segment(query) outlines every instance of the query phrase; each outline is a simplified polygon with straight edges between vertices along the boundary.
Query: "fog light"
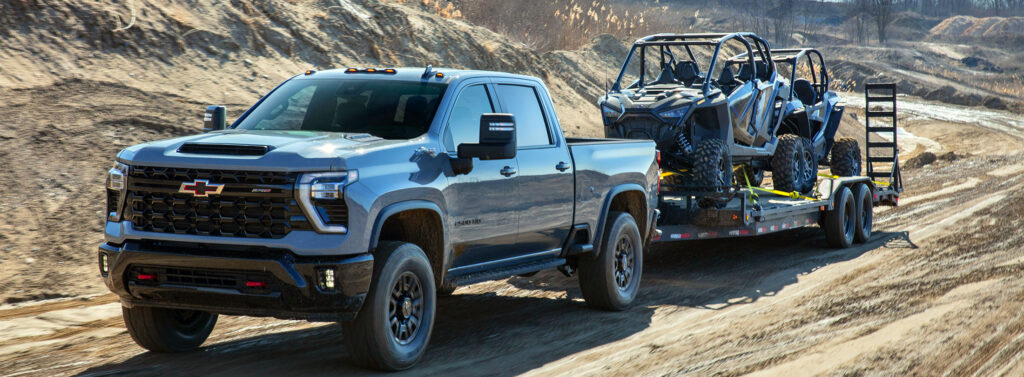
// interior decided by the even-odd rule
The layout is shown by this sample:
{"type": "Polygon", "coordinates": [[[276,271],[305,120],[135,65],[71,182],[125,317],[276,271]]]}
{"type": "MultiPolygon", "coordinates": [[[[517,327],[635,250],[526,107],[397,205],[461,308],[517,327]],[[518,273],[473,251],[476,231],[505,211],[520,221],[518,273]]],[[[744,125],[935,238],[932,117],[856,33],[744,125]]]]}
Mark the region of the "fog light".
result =
{"type": "Polygon", "coordinates": [[[109,267],[108,256],[105,254],[100,254],[100,265],[101,273],[106,276],[109,272],[109,267]]]}
{"type": "Polygon", "coordinates": [[[320,277],[319,281],[321,289],[330,290],[335,289],[335,272],[334,268],[324,268],[320,270],[320,277]]]}
{"type": "Polygon", "coordinates": [[[140,280],[146,280],[155,281],[156,279],[156,275],[154,274],[141,274],[141,273],[137,275],[137,279],[140,280]]]}

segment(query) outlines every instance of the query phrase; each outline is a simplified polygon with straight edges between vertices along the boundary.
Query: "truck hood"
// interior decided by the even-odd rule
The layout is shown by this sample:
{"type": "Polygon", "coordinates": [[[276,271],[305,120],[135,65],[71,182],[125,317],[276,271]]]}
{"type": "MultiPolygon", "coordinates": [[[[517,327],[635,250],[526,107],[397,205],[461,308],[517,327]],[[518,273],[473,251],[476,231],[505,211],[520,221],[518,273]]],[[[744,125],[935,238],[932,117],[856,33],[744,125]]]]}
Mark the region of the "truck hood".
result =
{"type": "Polygon", "coordinates": [[[202,169],[226,169],[295,172],[300,171],[320,171],[339,170],[344,166],[343,161],[347,156],[364,154],[372,150],[385,149],[393,145],[409,143],[409,140],[387,140],[366,134],[301,131],[235,130],[225,130],[203,134],[150,142],[129,147],[118,154],[118,160],[128,164],[148,166],[184,167],[202,169]]]}

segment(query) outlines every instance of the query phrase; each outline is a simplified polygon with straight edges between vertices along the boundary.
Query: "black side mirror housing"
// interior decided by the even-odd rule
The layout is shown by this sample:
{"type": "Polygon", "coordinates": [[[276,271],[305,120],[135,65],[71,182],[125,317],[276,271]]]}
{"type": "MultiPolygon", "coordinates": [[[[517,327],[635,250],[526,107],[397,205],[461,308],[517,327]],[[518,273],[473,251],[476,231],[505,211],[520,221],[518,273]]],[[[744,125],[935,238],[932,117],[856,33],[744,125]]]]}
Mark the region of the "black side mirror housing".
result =
{"type": "Polygon", "coordinates": [[[203,132],[208,132],[226,129],[226,107],[224,106],[211,105],[206,108],[204,119],[204,127],[203,132]]]}
{"type": "Polygon", "coordinates": [[[481,114],[480,123],[480,138],[479,143],[463,143],[458,146],[458,158],[464,159],[478,158],[482,160],[515,159],[517,149],[516,138],[516,126],[513,114],[493,113],[481,114]]]}

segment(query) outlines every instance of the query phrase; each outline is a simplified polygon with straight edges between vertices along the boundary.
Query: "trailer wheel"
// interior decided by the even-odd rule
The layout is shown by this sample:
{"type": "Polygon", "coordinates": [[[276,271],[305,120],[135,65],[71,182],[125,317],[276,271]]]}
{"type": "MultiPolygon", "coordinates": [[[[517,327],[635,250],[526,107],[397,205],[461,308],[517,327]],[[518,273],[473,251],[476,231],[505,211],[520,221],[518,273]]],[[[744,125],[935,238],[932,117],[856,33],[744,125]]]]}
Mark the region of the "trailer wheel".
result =
{"type": "Polygon", "coordinates": [[[601,247],[596,256],[580,258],[579,265],[579,281],[582,294],[588,306],[598,309],[613,311],[620,311],[626,309],[636,297],[642,275],[643,257],[643,243],[636,221],[628,212],[610,212],[601,247]]]}
{"type": "Polygon", "coordinates": [[[802,191],[804,184],[803,176],[806,163],[804,153],[804,146],[802,140],[796,135],[788,134],[780,137],[777,148],[771,160],[773,185],[776,190],[791,192],[792,191],[802,191]]]}
{"type": "Polygon", "coordinates": [[[434,322],[436,302],[435,284],[431,267],[422,249],[415,244],[391,241],[381,242],[376,252],[372,282],[364,303],[354,320],[341,323],[344,343],[353,363],[368,368],[391,371],[407,369],[416,363],[423,355],[429,340],[434,322]]]}
{"type": "Polygon", "coordinates": [[[831,173],[834,175],[847,177],[860,175],[862,163],[861,152],[858,142],[854,139],[850,138],[841,138],[837,140],[832,148],[830,164],[831,168],[831,173]]]}
{"type": "Polygon", "coordinates": [[[713,191],[721,191],[731,185],[733,173],[732,168],[731,155],[726,145],[721,139],[704,139],[697,147],[694,160],[694,177],[697,185],[703,189],[707,189],[713,191]]]}
{"type": "Polygon", "coordinates": [[[122,307],[123,318],[127,329],[133,340],[142,347],[148,350],[156,352],[184,352],[196,349],[206,340],[212,331],[218,319],[218,315],[202,311],[135,306],[131,308],[122,307]]]}
{"type": "Polygon", "coordinates": [[[825,225],[826,239],[830,246],[837,248],[846,248],[852,245],[856,228],[856,224],[857,206],[854,200],[851,190],[847,187],[842,187],[835,195],[833,203],[833,209],[825,212],[825,225]]]}
{"type": "Polygon", "coordinates": [[[873,212],[873,195],[870,188],[867,184],[861,183],[856,185],[853,194],[855,204],[857,208],[856,225],[854,241],[858,243],[865,243],[870,238],[872,230],[873,212]]]}

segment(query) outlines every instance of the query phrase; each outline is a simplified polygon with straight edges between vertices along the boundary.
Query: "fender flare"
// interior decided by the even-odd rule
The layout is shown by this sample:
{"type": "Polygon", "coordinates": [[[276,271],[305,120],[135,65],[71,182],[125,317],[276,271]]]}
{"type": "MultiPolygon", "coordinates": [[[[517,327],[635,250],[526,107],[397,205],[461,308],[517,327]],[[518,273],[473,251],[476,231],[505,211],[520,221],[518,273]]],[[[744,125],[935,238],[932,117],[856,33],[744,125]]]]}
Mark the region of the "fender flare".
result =
{"type": "MultiPolygon", "coordinates": [[[[645,198],[647,198],[647,193],[640,184],[632,183],[627,183],[613,187],[608,193],[603,201],[602,208],[596,226],[594,230],[593,243],[595,250],[600,250],[601,244],[604,234],[604,230],[610,210],[611,203],[617,195],[627,192],[635,191],[640,193],[645,198]]],[[[643,205],[643,217],[646,218],[650,215],[651,210],[646,200],[643,205]]],[[[647,229],[640,229],[642,237],[646,237],[647,229]]]]}
{"type": "Polygon", "coordinates": [[[444,213],[439,205],[433,202],[425,200],[408,200],[390,204],[381,209],[378,213],[374,222],[370,235],[369,252],[375,250],[378,245],[381,231],[384,224],[391,216],[403,212],[413,210],[427,210],[436,213],[441,222],[443,255],[442,266],[442,275],[447,271],[448,263],[451,259],[448,233],[445,220],[444,213]]]}

